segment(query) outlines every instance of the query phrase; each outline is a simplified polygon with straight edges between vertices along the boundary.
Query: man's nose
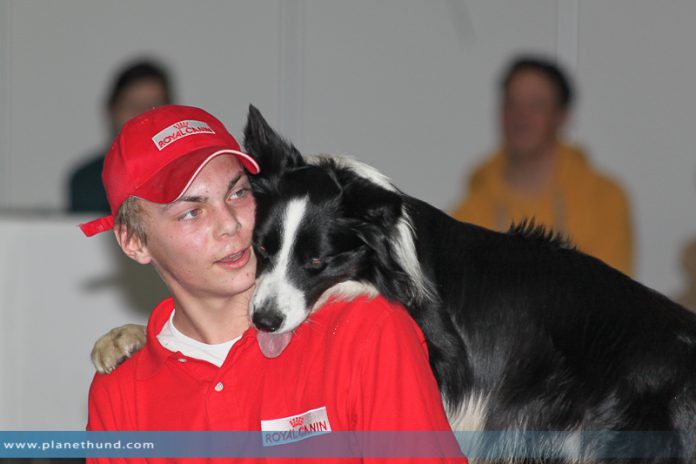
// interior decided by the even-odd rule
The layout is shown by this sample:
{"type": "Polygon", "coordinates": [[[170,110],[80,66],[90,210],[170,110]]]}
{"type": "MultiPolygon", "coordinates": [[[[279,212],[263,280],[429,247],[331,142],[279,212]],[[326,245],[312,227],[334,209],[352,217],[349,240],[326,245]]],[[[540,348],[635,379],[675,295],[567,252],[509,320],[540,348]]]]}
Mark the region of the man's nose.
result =
{"type": "Polygon", "coordinates": [[[226,205],[216,210],[216,225],[218,236],[229,235],[236,235],[240,230],[242,225],[234,210],[226,205]]]}

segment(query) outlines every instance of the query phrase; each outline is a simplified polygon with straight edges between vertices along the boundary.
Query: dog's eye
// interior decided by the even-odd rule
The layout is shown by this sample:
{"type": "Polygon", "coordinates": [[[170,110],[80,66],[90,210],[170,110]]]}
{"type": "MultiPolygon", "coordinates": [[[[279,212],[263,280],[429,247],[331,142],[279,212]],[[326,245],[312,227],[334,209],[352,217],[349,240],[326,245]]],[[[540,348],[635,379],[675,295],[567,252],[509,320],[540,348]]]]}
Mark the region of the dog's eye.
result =
{"type": "Polygon", "coordinates": [[[325,265],[325,261],[318,257],[312,257],[307,261],[306,266],[308,268],[314,270],[321,270],[325,265]]]}
{"type": "Polygon", "coordinates": [[[256,252],[263,257],[267,257],[268,255],[266,247],[262,245],[255,245],[256,252]]]}

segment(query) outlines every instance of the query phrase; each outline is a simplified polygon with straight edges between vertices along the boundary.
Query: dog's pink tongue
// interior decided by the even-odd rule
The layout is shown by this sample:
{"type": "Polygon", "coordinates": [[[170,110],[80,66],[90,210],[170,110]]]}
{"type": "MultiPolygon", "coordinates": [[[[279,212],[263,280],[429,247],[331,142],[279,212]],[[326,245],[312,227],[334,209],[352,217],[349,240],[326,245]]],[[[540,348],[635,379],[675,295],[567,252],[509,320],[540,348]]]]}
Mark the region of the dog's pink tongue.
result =
{"type": "Polygon", "coordinates": [[[292,333],[288,332],[280,334],[276,334],[259,331],[257,333],[257,339],[261,352],[268,358],[276,358],[283,352],[290,342],[292,337],[292,333]]]}

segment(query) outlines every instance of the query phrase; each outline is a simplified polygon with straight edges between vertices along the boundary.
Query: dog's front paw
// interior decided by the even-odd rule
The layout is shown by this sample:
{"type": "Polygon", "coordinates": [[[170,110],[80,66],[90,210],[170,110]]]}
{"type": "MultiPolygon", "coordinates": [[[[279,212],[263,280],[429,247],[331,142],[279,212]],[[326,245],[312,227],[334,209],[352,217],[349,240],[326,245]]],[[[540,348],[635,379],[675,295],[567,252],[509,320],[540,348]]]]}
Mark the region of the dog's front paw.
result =
{"type": "Polygon", "coordinates": [[[128,324],[113,329],[106,334],[99,338],[95,344],[91,353],[91,359],[97,371],[103,374],[107,374],[111,372],[119,365],[138,351],[145,344],[146,336],[146,331],[145,326],[133,324],[128,324]]]}

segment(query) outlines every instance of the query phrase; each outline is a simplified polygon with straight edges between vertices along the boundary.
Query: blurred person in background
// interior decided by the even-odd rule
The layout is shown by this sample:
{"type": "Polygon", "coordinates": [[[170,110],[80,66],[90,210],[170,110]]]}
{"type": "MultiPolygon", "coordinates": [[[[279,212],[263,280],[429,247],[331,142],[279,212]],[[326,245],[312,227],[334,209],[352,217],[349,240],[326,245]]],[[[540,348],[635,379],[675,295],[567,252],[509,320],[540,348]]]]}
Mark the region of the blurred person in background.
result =
{"type": "Polygon", "coordinates": [[[564,71],[553,61],[538,57],[521,56],[514,60],[506,70],[501,81],[500,119],[502,140],[501,146],[473,171],[469,179],[467,193],[452,213],[453,217],[499,231],[507,231],[511,224],[533,219],[536,224],[561,233],[582,251],[598,258],[629,275],[633,273],[633,241],[629,202],[622,188],[615,181],[594,169],[583,150],[563,140],[563,130],[567,122],[573,101],[573,89],[564,71]]]}
{"type": "MultiPolygon", "coordinates": [[[[120,70],[115,78],[105,105],[110,128],[109,140],[113,140],[125,122],[145,111],[158,106],[169,104],[173,102],[170,79],[164,67],[156,62],[148,59],[144,59],[129,63],[120,70]]],[[[69,212],[110,212],[109,206],[101,177],[105,154],[108,150],[108,145],[74,169],[69,180],[69,212]]]]}

